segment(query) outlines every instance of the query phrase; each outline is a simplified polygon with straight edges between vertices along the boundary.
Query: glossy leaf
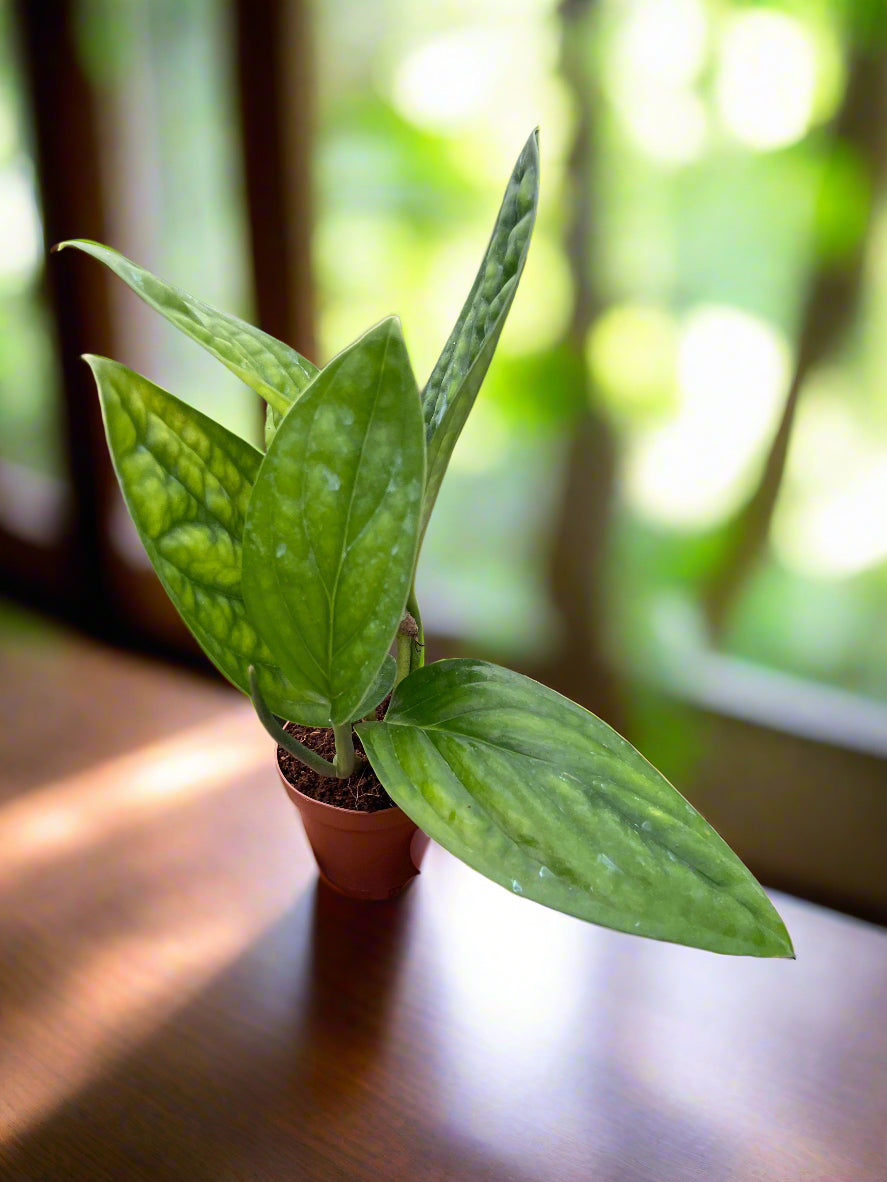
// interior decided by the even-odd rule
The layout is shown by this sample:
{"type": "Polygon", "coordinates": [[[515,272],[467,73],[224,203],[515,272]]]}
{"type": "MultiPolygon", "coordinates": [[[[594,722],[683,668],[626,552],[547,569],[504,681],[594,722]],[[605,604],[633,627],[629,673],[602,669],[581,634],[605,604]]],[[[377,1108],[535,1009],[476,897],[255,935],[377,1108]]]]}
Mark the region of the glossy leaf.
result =
{"type": "Polygon", "coordinates": [[[423,405],[428,453],[426,489],[423,508],[423,531],[434,504],[453,449],[473,404],[492,358],[523,269],[536,216],[539,176],[538,133],[534,131],[521,152],[509,181],[487,250],[470,292],[451,334],[423,392],[423,405]]]}
{"type": "Polygon", "coordinates": [[[386,654],[380,670],[363,699],[356,708],[350,721],[362,719],[374,713],[376,709],[393,690],[396,673],[396,663],[393,656],[386,654]]]}
{"type": "Polygon", "coordinates": [[[265,450],[269,447],[271,442],[283,416],[280,412],[276,411],[274,407],[268,404],[265,409],[264,433],[263,434],[265,450]]]}
{"type": "Polygon", "coordinates": [[[217,310],[200,300],[168,284],[110,248],[88,240],[78,239],[60,243],[56,248],[74,247],[101,261],[120,278],[146,303],[162,315],[179,330],[202,346],[262,397],[280,414],[284,413],[318,371],[316,366],[282,342],[236,317],[217,310]]]}
{"type": "Polygon", "coordinates": [[[128,368],[108,359],[88,356],[98,386],[108,443],[123,495],[151,563],[168,594],[198,642],[219,670],[242,691],[249,691],[248,667],[255,664],[262,694],[277,714],[311,725],[329,725],[326,703],[296,694],[246,615],[241,593],[241,549],[244,520],[252,486],[260,466],[262,454],[234,434],[128,368]]]}
{"type": "Polygon", "coordinates": [[[478,660],[447,660],[423,667],[398,685],[384,721],[359,724],[357,729],[371,764],[390,795],[426,833],[472,867],[511,890],[560,911],[619,930],[733,954],[789,957],[793,952],[784,925],[762,889],[732,851],[682,796],[627,742],[594,715],[531,679],[478,660]]]}
{"type": "Polygon", "coordinates": [[[332,722],[339,725],[356,717],[391,645],[403,614],[415,563],[425,464],[420,402],[398,322],[393,317],[379,324],[325,367],[283,419],[269,447],[254,486],[244,533],[243,588],[248,611],[294,685],[329,702],[332,722]]]}

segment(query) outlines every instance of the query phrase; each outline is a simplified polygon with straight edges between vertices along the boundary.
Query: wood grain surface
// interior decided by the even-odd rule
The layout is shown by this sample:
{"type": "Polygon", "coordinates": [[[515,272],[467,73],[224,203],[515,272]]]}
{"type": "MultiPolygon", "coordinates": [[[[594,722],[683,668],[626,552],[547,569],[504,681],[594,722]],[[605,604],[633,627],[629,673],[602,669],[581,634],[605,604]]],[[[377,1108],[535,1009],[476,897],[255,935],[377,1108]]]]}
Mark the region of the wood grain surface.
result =
{"type": "Polygon", "coordinates": [[[274,772],[268,741],[244,699],[226,690],[61,637],[41,647],[7,645],[2,660],[4,722],[0,747],[0,1174],[4,1182],[248,1182],[403,1179],[514,1182],[883,1182],[887,1177],[887,932],[783,896],[776,900],[795,940],[797,962],[738,960],[609,933],[513,898],[432,846],[420,877],[398,901],[352,903],[318,886],[310,853],[274,772]]]}

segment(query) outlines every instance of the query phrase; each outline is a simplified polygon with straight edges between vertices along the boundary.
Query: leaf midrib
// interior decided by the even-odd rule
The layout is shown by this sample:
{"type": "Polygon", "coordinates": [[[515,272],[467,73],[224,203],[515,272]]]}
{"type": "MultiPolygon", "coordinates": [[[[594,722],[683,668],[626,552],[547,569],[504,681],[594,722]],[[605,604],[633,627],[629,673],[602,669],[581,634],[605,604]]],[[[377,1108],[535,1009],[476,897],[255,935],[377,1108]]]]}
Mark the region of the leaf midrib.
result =
{"type": "MultiPolygon", "coordinates": [[[[290,623],[292,631],[299,637],[303,649],[323,679],[328,682],[325,672],[303,637],[303,630],[290,605],[289,597],[285,594],[280,563],[269,558],[269,567],[278,592],[277,599],[290,623]]],[[[308,540],[307,550],[317,571],[318,577],[325,594],[330,595],[320,572],[307,530],[305,530],[305,535],[308,540]]],[[[302,520],[305,521],[304,473],[301,475],[299,500],[302,520]]],[[[272,532],[270,541],[276,545],[277,534],[272,516],[272,532]]],[[[314,411],[315,418],[325,396],[322,394],[314,411]]],[[[324,700],[330,700],[328,695],[324,700]]]]}
{"type": "MultiPolygon", "coordinates": [[[[335,621],[337,609],[337,598],[341,574],[348,549],[347,542],[354,502],[367,447],[367,443],[372,427],[378,404],[392,336],[390,327],[386,336],[371,409],[366,428],[362,440],[344,524],[338,564],[333,583],[330,600],[330,618],[328,636],[328,678],[332,692],[332,679],[333,663],[335,658],[334,649],[335,621]]],[[[331,691],[330,697],[332,702],[333,696],[331,691]]],[[[379,510],[377,505],[374,513],[379,510]]],[[[336,694],[337,699],[342,694],[336,694]]]]}

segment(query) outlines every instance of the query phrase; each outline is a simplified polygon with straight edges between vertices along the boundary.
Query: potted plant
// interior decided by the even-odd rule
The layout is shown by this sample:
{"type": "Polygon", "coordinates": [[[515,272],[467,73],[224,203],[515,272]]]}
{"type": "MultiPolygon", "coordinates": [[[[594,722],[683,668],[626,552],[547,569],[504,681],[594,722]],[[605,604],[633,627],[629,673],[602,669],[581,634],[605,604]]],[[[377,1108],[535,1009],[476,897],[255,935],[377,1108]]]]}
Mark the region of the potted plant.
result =
{"type": "MultiPolygon", "coordinates": [[[[265,453],[116,361],[86,357],[96,378],[114,469],[143,544],[165,588],[206,654],[234,685],[251,697],[260,719],[284,750],[304,767],[303,795],[323,797],[317,785],[354,783],[355,772],[381,796],[380,784],[399,809],[367,813],[370,827],[398,837],[401,880],[415,871],[416,826],[464,862],[514,892],[579,918],[637,934],[739,955],[792,956],[792,946],[781,919],[750,872],[688,802],[624,739],[586,710],[526,677],[477,659],[424,662],[423,629],[413,584],[420,545],[454,445],[485,376],[524,264],[538,204],[538,136],[534,132],[518,157],[481,268],[433,373],[420,394],[396,318],[384,319],[320,370],[280,341],[166,284],[107,247],[82,240],[67,242],[102,261],[166,319],[203,346],[267,401],[265,453]]],[[[316,806],[351,815],[358,832],[351,859],[364,864],[369,838],[354,810],[338,808],[347,800],[316,806]]],[[[317,853],[323,871],[339,886],[364,896],[390,892],[343,878],[317,853]]]]}

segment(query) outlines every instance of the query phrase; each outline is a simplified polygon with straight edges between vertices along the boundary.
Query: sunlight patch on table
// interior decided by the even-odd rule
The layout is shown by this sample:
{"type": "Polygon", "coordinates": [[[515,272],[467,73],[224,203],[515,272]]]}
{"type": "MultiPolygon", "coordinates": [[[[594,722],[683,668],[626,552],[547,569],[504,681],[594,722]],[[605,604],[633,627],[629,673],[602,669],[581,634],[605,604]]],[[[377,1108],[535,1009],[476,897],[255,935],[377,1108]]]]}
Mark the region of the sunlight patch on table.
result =
{"type": "Polygon", "coordinates": [[[174,1013],[184,1008],[216,974],[233,961],[275,918],[245,911],[240,914],[228,905],[224,914],[149,932],[120,936],[73,965],[66,979],[49,995],[5,1019],[0,1061],[3,1101],[0,1107],[0,1145],[22,1139],[28,1131],[150,1037],[174,1013]]]}
{"type": "Polygon", "coordinates": [[[498,886],[434,849],[433,856],[447,873],[446,908],[433,917],[442,988],[452,1011],[458,1014],[467,1039],[450,1053],[460,1055],[460,1070],[471,1071],[474,1058],[479,1069],[486,1062],[491,1046],[513,1058],[514,1063],[540,1071],[572,1021],[582,998],[583,983],[578,963],[581,953],[575,938],[575,922],[521,898],[521,884],[512,884],[512,899],[498,886]],[[532,953],[532,948],[545,947],[544,957],[532,953]]]}
{"type": "Polygon", "coordinates": [[[268,762],[269,750],[250,713],[244,709],[242,716],[227,711],[216,719],[34,789],[0,808],[0,887],[11,883],[20,872],[32,869],[73,850],[87,848],[116,833],[197,798],[224,789],[237,777],[268,762]]]}

